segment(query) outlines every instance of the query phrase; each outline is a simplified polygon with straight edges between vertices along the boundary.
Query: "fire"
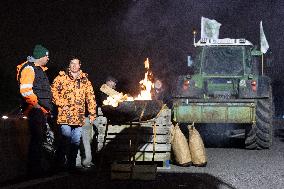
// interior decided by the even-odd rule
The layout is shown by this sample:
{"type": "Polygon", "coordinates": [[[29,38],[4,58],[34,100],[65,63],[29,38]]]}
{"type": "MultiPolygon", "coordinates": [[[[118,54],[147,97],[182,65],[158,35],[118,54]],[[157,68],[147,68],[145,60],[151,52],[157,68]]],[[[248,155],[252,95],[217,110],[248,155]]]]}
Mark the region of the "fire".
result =
{"type": "Polygon", "coordinates": [[[105,84],[102,85],[100,89],[100,91],[101,91],[108,95],[107,100],[106,98],[103,102],[104,105],[110,105],[114,107],[116,107],[118,106],[120,102],[126,101],[143,100],[152,100],[152,97],[151,92],[154,87],[154,83],[152,83],[151,78],[152,80],[153,76],[150,70],[150,65],[148,57],[144,63],[146,70],[146,72],[144,78],[139,82],[141,89],[140,94],[135,98],[132,97],[127,95],[127,94],[120,93],[110,87],[105,84]]]}
{"type": "Polygon", "coordinates": [[[150,69],[150,65],[148,57],[144,63],[146,70],[146,71],[143,81],[142,79],[139,83],[141,87],[141,91],[139,95],[135,98],[133,99],[136,100],[152,100],[151,94],[151,90],[154,88],[154,84],[152,83],[151,78],[153,77],[151,72],[150,69]]]}

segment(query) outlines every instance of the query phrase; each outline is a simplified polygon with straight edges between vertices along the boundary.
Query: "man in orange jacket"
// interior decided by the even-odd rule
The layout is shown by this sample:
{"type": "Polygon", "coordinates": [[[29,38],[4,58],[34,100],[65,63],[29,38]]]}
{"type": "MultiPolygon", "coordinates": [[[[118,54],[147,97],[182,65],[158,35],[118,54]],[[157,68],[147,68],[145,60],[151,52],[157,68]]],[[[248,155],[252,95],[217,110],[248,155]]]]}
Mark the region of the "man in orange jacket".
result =
{"type": "Polygon", "coordinates": [[[45,137],[46,126],[47,120],[47,114],[51,111],[52,107],[52,97],[50,85],[48,78],[45,72],[47,69],[46,65],[49,60],[49,52],[46,48],[41,45],[35,45],[33,52],[33,56],[29,57],[27,61],[18,66],[17,67],[17,78],[19,85],[20,91],[23,101],[22,107],[24,112],[28,117],[29,129],[30,129],[31,137],[29,148],[28,159],[28,173],[34,176],[38,176],[44,172],[41,165],[42,153],[42,147],[45,137]]]}
{"type": "Polygon", "coordinates": [[[92,125],[96,117],[96,104],[94,92],[93,88],[87,74],[82,72],[80,68],[81,64],[80,60],[76,57],[72,57],[70,61],[69,66],[66,72],[60,71],[58,76],[54,80],[52,86],[53,101],[58,109],[58,113],[57,122],[60,126],[60,128],[62,139],[59,145],[58,154],[58,158],[64,162],[64,156],[68,157],[67,158],[67,164],[68,168],[72,171],[76,168],[76,159],[81,137],[82,127],[85,123],[85,104],[87,104],[89,115],[89,120],[92,125]]]}

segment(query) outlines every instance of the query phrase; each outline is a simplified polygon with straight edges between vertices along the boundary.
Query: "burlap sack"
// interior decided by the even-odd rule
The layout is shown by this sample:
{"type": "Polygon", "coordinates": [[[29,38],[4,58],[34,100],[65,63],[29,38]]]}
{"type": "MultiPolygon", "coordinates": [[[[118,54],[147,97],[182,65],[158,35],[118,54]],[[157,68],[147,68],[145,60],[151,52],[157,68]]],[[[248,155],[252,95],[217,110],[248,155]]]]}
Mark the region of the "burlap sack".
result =
{"type": "Polygon", "coordinates": [[[207,158],[203,141],[199,133],[195,128],[193,122],[193,124],[188,126],[189,132],[189,147],[191,155],[193,165],[196,166],[206,166],[207,162],[207,158]]]}
{"type": "Polygon", "coordinates": [[[180,129],[177,123],[172,129],[171,132],[171,136],[172,136],[171,140],[172,148],[175,158],[176,163],[181,166],[189,166],[192,164],[190,150],[189,152],[188,144],[186,138],[180,129]]]}

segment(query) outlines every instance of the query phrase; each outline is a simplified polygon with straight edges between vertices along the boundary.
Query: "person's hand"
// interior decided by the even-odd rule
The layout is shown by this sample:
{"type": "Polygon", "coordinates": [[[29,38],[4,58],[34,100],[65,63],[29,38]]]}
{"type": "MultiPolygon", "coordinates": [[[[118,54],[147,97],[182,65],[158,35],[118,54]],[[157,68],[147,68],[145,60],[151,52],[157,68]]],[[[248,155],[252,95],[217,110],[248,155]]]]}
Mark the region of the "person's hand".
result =
{"type": "Polygon", "coordinates": [[[43,107],[41,106],[37,103],[37,104],[32,107],[34,108],[41,109],[42,112],[47,115],[51,113],[43,107]]]}
{"type": "Polygon", "coordinates": [[[32,107],[40,109],[41,107],[38,103],[36,104],[32,107]]]}
{"type": "Polygon", "coordinates": [[[61,109],[66,110],[70,109],[69,108],[68,106],[65,106],[61,109]]]}
{"type": "Polygon", "coordinates": [[[89,114],[89,121],[91,125],[93,124],[96,118],[95,116],[90,116],[89,114]]]}

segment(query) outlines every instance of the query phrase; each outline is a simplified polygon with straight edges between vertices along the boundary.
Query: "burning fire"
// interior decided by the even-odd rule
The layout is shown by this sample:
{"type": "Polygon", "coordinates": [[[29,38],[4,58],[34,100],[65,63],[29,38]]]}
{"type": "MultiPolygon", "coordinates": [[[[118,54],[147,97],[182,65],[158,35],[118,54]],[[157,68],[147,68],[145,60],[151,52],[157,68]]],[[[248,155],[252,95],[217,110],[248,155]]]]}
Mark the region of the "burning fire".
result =
{"type": "Polygon", "coordinates": [[[141,90],[139,95],[138,96],[134,98],[130,96],[130,97],[126,94],[120,93],[111,88],[105,84],[101,86],[100,90],[106,94],[108,95],[107,99],[103,101],[103,104],[106,105],[110,105],[114,107],[117,107],[119,103],[125,101],[144,100],[152,100],[151,90],[154,88],[154,83],[152,83],[151,78],[152,80],[153,76],[149,68],[150,68],[150,65],[148,57],[144,63],[146,69],[146,73],[145,74],[144,79],[139,82],[141,90]]]}
{"type": "Polygon", "coordinates": [[[140,93],[134,100],[152,100],[151,94],[151,90],[154,88],[154,84],[152,83],[151,78],[153,77],[151,72],[149,68],[150,68],[150,65],[148,57],[144,63],[146,70],[145,76],[144,79],[139,82],[141,88],[141,92],[140,93]]]}

